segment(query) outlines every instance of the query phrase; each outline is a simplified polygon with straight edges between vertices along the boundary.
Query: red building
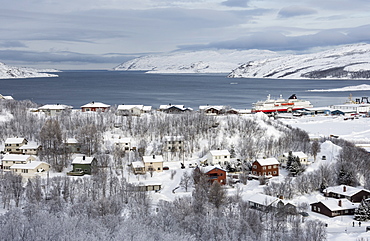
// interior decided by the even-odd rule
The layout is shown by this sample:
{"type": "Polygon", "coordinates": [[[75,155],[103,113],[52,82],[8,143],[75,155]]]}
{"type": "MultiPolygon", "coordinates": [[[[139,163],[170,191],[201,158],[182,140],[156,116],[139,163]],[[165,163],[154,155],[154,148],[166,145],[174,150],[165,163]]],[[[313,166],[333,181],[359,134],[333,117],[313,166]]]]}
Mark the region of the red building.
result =
{"type": "Polygon", "coordinates": [[[216,167],[215,167],[209,166],[211,167],[206,167],[204,171],[205,175],[207,175],[210,182],[212,183],[215,181],[219,182],[221,185],[225,185],[226,183],[226,171],[220,168],[216,167]]]}
{"type": "Polygon", "coordinates": [[[257,159],[257,160],[253,162],[252,169],[252,175],[259,176],[279,176],[279,163],[277,159],[275,158],[267,158],[265,159],[257,159]]]}
{"type": "Polygon", "coordinates": [[[111,106],[100,102],[94,102],[94,101],[82,106],[81,105],[82,112],[91,112],[89,111],[95,112],[99,111],[104,112],[108,110],[109,110],[110,107],[111,106]]]}

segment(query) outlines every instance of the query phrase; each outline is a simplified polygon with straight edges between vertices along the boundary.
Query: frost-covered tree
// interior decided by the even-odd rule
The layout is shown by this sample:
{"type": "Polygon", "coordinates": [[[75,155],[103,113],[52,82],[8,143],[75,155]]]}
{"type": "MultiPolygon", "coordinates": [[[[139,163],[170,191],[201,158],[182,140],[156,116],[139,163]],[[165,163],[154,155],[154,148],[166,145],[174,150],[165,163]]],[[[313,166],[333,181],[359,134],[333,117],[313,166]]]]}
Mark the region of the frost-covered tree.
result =
{"type": "Polygon", "coordinates": [[[362,201],[358,207],[358,208],[355,209],[354,218],[355,220],[360,221],[366,221],[370,219],[370,200],[362,200],[362,201]]]}

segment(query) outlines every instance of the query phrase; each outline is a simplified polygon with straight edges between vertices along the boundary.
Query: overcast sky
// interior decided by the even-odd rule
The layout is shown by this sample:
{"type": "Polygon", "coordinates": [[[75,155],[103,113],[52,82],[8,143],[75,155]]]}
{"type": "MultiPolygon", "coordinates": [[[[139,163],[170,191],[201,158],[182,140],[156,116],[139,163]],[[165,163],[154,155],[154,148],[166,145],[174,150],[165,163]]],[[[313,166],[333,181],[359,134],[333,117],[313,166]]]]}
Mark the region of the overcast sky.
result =
{"type": "Polygon", "coordinates": [[[41,67],[51,67],[59,69],[109,69],[131,58],[152,53],[167,52],[182,49],[193,50],[207,48],[249,49],[267,49],[275,51],[284,51],[301,52],[322,49],[329,46],[370,41],[370,0],[364,0],[180,0],[176,1],[166,0],[0,0],[1,6],[0,23],[0,61],[10,65],[41,67]]]}

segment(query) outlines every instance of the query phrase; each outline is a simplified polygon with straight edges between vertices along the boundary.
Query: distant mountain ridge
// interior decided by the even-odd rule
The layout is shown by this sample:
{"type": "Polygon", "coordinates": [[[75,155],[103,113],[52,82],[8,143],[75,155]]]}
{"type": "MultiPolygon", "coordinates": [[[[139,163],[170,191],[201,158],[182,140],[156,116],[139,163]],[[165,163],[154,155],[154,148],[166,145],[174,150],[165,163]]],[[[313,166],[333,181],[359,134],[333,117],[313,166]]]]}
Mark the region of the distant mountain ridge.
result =
{"type": "Polygon", "coordinates": [[[201,51],[191,51],[173,52],[165,54],[151,55],[136,58],[123,63],[114,68],[114,70],[130,71],[146,71],[149,73],[229,73],[240,65],[249,61],[275,57],[280,56],[275,52],[264,50],[203,50],[201,51]]]}
{"type": "Polygon", "coordinates": [[[44,73],[47,72],[59,72],[58,70],[52,69],[43,69],[43,70],[31,68],[23,67],[19,67],[9,66],[5,64],[0,62],[0,79],[24,78],[28,78],[47,77],[58,77],[58,75],[54,74],[44,73]]]}
{"type": "Polygon", "coordinates": [[[310,79],[315,78],[320,79],[324,78],[343,79],[370,79],[370,44],[355,44],[335,48],[330,50],[310,54],[282,56],[280,57],[254,61],[249,62],[240,66],[231,72],[227,77],[234,78],[271,78],[276,79],[280,78],[291,79],[310,79]]]}

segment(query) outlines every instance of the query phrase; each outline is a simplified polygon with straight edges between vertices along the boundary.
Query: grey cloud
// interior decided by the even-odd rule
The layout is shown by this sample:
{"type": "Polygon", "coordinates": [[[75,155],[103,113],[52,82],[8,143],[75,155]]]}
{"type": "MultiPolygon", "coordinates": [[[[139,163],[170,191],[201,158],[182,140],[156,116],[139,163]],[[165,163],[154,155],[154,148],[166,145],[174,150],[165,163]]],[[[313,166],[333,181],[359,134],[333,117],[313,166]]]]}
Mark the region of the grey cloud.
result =
{"type": "Polygon", "coordinates": [[[61,63],[66,62],[73,63],[109,63],[116,64],[130,59],[137,56],[132,55],[128,55],[116,53],[112,53],[104,55],[84,54],[72,52],[65,51],[55,52],[38,52],[30,51],[8,50],[0,50],[1,61],[6,62],[8,61],[15,62],[19,61],[37,63],[61,63]]]}
{"type": "Polygon", "coordinates": [[[275,51],[287,51],[285,50],[303,51],[315,47],[321,47],[362,42],[370,42],[370,25],[367,25],[347,30],[343,29],[337,30],[327,30],[321,31],[315,34],[296,36],[289,36],[285,35],[280,32],[272,32],[274,31],[256,33],[248,36],[227,41],[213,42],[206,45],[198,45],[178,46],[182,49],[203,49],[207,48],[246,49],[265,49],[275,51]]]}
{"type": "Polygon", "coordinates": [[[26,47],[26,45],[19,41],[0,41],[0,47],[5,48],[17,48],[26,47]]]}
{"type": "Polygon", "coordinates": [[[249,0],[228,0],[223,2],[222,1],[222,5],[233,7],[248,7],[248,4],[249,0]]]}
{"type": "Polygon", "coordinates": [[[290,6],[281,9],[278,14],[279,17],[285,18],[296,17],[296,16],[311,15],[316,13],[318,12],[314,9],[306,7],[300,6],[290,6]]]}

